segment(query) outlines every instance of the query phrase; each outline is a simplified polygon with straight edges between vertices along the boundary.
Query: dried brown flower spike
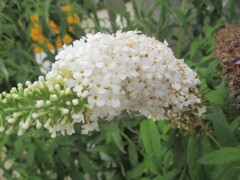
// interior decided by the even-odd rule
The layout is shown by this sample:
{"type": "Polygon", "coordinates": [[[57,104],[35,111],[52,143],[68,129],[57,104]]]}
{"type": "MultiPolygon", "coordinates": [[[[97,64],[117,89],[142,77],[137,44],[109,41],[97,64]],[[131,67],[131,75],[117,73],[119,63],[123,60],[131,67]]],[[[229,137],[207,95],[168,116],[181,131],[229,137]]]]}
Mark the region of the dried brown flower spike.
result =
{"type": "Polygon", "coordinates": [[[229,80],[229,84],[231,88],[231,97],[237,98],[236,99],[236,104],[237,108],[240,108],[240,25],[227,25],[226,27],[220,30],[216,33],[215,40],[215,47],[214,52],[215,56],[221,60],[222,64],[222,66],[226,69],[225,73],[229,80]]]}

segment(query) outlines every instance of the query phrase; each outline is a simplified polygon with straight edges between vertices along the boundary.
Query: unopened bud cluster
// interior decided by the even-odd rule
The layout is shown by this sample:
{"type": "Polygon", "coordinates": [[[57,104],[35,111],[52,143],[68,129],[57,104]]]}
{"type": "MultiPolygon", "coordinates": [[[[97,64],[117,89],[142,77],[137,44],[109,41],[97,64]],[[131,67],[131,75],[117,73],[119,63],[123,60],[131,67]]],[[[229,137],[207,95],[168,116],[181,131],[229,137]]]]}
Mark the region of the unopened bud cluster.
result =
{"type": "Polygon", "coordinates": [[[86,106],[84,98],[80,97],[80,98],[68,87],[65,84],[66,79],[59,75],[57,75],[54,80],[50,79],[47,82],[43,77],[39,77],[39,80],[31,84],[30,82],[26,82],[27,88],[24,89],[22,84],[18,84],[18,88],[13,88],[9,94],[5,92],[1,93],[0,108],[0,130],[1,132],[5,131],[7,135],[16,132],[20,137],[28,129],[34,125],[37,129],[43,128],[47,129],[51,134],[52,138],[56,137],[58,130],[64,135],[66,134],[70,135],[75,132],[73,127],[75,123],[84,122],[84,118],[83,114],[85,113],[86,106]],[[71,103],[66,104],[67,100],[71,103]],[[76,119],[76,113],[78,116],[76,119]]]}
{"type": "Polygon", "coordinates": [[[56,57],[57,62],[53,66],[52,70],[47,74],[46,79],[41,78],[36,82],[32,84],[27,81],[28,88],[24,89],[21,87],[12,90],[10,94],[3,93],[3,98],[0,105],[3,107],[2,128],[7,128],[7,133],[14,132],[16,128],[15,124],[19,124],[19,130],[18,134],[20,135],[33,124],[38,128],[42,126],[47,129],[52,133],[52,137],[56,136],[57,130],[71,135],[74,131],[73,126],[75,122],[81,122],[84,134],[98,129],[98,123],[100,119],[112,120],[124,111],[133,112],[138,112],[147,117],[156,120],[166,119],[175,123],[178,128],[189,130],[190,125],[183,126],[184,122],[189,121],[188,115],[195,119],[201,119],[206,109],[201,105],[201,99],[196,86],[200,83],[196,73],[187,66],[182,59],[176,59],[172,51],[168,46],[167,42],[162,43],[139,32],[135,31],[119,32],[113,35],[98,33],[94,35],[89,34],[79,40],[73,42],[73,45],[63,47],[63,49],[56,57]]]}

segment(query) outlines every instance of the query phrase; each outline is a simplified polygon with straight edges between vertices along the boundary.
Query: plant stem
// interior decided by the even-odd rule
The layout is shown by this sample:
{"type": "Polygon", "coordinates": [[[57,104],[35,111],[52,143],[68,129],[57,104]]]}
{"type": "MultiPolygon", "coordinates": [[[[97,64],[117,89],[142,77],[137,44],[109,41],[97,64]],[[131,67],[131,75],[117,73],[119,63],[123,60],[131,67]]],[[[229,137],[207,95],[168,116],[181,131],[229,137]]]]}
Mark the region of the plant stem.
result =
{"type": "Polygon", "coordinates": [[[133,145],[140,154],[145,157],[145,155],[137,146],[123,131],[120,131],[120,135],[126,139],[129,143],[133,145]]]}
{"type": "Polygon", "coordinates": [[[187,167],[187,163],[184,167],[184,168],[179,179],[179,180],[183,180],[187,167]]]}
{"type": "Polygon", "coordinates": [[[210,134],[208,134],[208,137],[216,144],[218,148],[221,148],[221,146],[217,140],[210,134]]]}

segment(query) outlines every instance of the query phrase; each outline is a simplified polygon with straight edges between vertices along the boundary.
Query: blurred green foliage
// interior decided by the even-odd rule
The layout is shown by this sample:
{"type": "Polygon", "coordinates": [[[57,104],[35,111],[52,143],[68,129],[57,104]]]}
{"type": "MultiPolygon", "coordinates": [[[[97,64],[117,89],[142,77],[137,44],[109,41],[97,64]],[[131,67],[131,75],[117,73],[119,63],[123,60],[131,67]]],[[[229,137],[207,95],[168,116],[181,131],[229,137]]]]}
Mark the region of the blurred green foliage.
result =
{"type": "MultiPolygon", "coordinates": [[[[213,131],[211,135],[199,137],[191,136],[184,136],[176,130],[170,128],[170,124],[165,121],[154,122],[138,115],[120,117],[113,122],[101,124],[101,131],[88,136],[80,135],[80,129],[76,128],[76,134],[69,136],[61,136],[54,139],[49,139],[49,135],[35,130],[27,133],[22,137],[0,135],[0,179],[16,179],[20,175],[20,179],[32,180],[65,179],[70,178],[74,180],[83,179],[106,179],[171,180],[175,179],[186,180],[221,180],[240,179],[240,133],[239,126],[240,116],[239,111],[230,106],[233,102],[229,97],[229,88],[222,74],[224,70],[219,67],[219,61],[213,58],[212,51],[214,44],[214,33],[226,23],[239,24],[240,2],[236,0],[221,1],[217,0],[182,0],[176,7],[166,0],[158,0],[151,10],[146,11],[144,7],[147,1],[142,0],[138,3],[134,0],[130,0],[136,16],[132,18],[127,10],[121,13],[121,20],[126,20],[127,24],[122,31],[137,29],[162,41],[166,39],[174,50],[178,58],[184,58],[186,63],[198,73],[201,80],[200,91],[211,105],[208,109],[208,119],[212,121],[213,131]],[[14,165],[8,166],[12,160],[14,165]],[[160,13],[155,14],[160,8],[160,13]]],[[[47,22],[51,18],[60,28],[60,35],[62,39],[66,33],[70,35],[73,40],[85,35],[86,31],[82,26],[73,26],[75,33],[69,32],[65,15],[59,8],[64,5],[71,5],[82,22],[87,19],[91,19],[94,23],[89,28],[95,32],[101,31],[111,33],[112,29],[100,26],[102,19],[96,14],[97,10],[105,6],[102,1],[98,4],[87,0],[76,1],[70,0],[57,0],[42,1],[32,0],[12,1],[0,0],[0,20],[1,24],[0,31],[0,91],[8,90],[19,82],[23,83],[27,80],[34,81],[41,73],[39,69],[42,66],[36,63],[33,51],[33,41],[30,36],[30,15],[38,14],[43,29],[43,33],[51,43],[55,44],[56,36],[52,31],[47,22]]],[[[42,47],[47,55],[47,59],[53,61],[57,50],[50,52],[47,47],[42,47]]]]}

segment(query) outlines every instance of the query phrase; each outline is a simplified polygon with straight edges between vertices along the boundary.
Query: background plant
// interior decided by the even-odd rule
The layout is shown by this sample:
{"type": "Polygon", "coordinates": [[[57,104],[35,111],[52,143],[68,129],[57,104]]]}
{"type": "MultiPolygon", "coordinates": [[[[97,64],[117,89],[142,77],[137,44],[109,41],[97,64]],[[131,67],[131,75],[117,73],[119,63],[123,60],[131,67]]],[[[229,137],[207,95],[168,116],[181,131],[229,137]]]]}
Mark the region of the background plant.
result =
{"type": "MultiPolygon", "coordinates": [[[[174,50],[178,58],[184,58],[186,63],[198,73],[202,83],[200,87],[201,92],[211,105],[208,111],[208,119],[212,121],[213,129],[212,135],[197,138],[193,136],[185,136],[170,127],[169,123],[164,121],[154,122],[138,115],[127,117],[123,116],[118,118],[115,122],[101,124],[101,131],[90,136],[77,135],[65,136],[49,139],[49,135],[38,131],[27,132],[23,137],[1,135],[0,150],[2,155],[0,166],[7,180],[17,178],[16,172],[20,173],[21,179],[63,179],[69,177],[73,179],[140,179],[144,180],[153,179],[157,180],[162,179],[236,179],[240,178],[239,170],[240,164],[239,153],[240,155],[239,111],[231,107],[232,101],[229,97],[229,88],[222,74],[224,70],[219,67],[219,61],[213,57],[212,52],[214,45],[214,34],[227,23],[234,24],[239,24],[239,17],[240,5],[237,0],[221,1],[210,0],[206,1],[184,0],[176,6],[165,0],[156,1],[155,6],[148,11],[144,10],[144,0],[138,2],[131,0],[135,14],[134,19],[126,10],[120,14],[122,20],[127,20],[127,26],[123,27],[123,31],[137,29],[162,41],[166,39],[174,50]],[[11,161],[15,162],[11,166],[7,166],[11,161]],[[158,16],[153,13],[161,10],[158,16]]],[[[30,16],[36,13],[39,17],[43,34],[52,44],[56,44],[56,37],[48,23],[49,18],[59,26],[61,40],[67,33],[73,40],[85,35],[87,30],[107,32],[114,32],[111,28],[101,26],[102,19],[96,14],[97,10],[104,7],[103,1],[98,4],[86,0],[80,1],[65,0],[55,1],[36,1],[32,0],[14,1],[2,0],[0,4],[1,27],[0,32],[1,37],[0,62],[0,91],[8,90],[19,82],[33,81],[42,73],[39,69],[41,65],[37,64],[34,58],[33,47],[34,42],[30,36],[31,23],[30,16]],[[74,33],[68,32],[69,24],[66,19],[66,15],[60,8],[65,5],[71,5],[82,23],[86,19],[91,19],[93,23],[91,27],[80,25],[73,25],[74,33]]],[[[47,46],[41,45],[47,55],[46,59],[53,61],[57,50],[52,52],[48,50],[47,46]]]]}

